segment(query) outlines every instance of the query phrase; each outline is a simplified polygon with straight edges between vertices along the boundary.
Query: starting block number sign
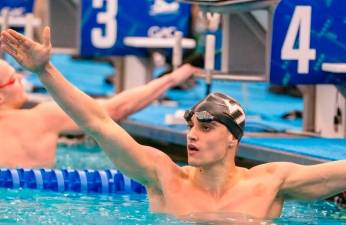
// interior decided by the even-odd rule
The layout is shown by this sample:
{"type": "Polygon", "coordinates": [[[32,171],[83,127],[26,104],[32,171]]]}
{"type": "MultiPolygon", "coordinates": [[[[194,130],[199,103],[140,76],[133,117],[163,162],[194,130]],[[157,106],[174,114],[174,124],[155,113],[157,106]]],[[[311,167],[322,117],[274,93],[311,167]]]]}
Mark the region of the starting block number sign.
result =
{"type": "Polygon", "coordinates": [[[0,2],[0,6],[1,14],[4,9],[10,9],[12,14],[14,14],[11,16],[20,16],[26,13],[30,13],[34,10],[33,9],[34,0],[1,0],[0,2]]]}
{"type": "Polygon", "coordinates": [[[125,55],[127,54],[142,55],[146,53],[145,49],[133,48],[123,45],[123,38],[129,36],[136,37],[153,37],[166,38],[173,37],[176,30],[183,32],[184,36],[188,34],[190,11],[190,5],[178,3],[174,0],[84,0],[82,1],[81,18],[81,55],[125,55]]]}
{"type": "Polygon", "coordinates": [[[333,66],[345,63],[346,68],[346,7],[345,0],[282,0],[277,7],[275,11],[273,23],[272,45],[270,79],[271,83],[287,85],[292,84],[346,84],[346,73],[334,73],[322,70],[323,65],[329,64],[333,66]]]}

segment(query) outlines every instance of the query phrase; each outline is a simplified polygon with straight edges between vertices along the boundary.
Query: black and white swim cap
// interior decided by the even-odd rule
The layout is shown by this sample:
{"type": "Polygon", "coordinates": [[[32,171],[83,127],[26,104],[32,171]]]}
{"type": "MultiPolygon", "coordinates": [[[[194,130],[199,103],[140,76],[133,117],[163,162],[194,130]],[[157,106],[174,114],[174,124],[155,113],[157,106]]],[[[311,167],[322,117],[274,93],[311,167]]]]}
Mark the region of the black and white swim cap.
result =
{"type": "Polygon", "coordinates": [[[234,99],[226,95],[219,93],[212,93],[191,108],[193,109],[185,111],[185,116],[186,121],[190,121],[194,114],[198,120],[202,122],[206,122],[217,121],[225,125],[232,134],[239,140],[240,140],[243,135],[245,124],[245,115],[244,111],[239,103],[234,99]]]}

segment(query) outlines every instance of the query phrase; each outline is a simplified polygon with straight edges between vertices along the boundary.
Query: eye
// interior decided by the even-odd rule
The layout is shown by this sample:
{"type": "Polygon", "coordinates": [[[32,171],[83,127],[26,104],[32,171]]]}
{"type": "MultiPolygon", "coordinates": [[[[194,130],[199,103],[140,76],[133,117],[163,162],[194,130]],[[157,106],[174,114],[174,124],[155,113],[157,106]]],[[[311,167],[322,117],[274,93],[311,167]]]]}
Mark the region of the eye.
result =
{"type": "Polygon", "coordinates": [[[192,123],[188,123],[187,126],[188,130],[190,130],[193,126],[193,124],[192,123]]]}
{"type": "Polygon", "coordinates": [[[211,130],[212,129],[211,126],[207,125],[201,125],[201,127],[202,131],[207,132],[211,130]]]}

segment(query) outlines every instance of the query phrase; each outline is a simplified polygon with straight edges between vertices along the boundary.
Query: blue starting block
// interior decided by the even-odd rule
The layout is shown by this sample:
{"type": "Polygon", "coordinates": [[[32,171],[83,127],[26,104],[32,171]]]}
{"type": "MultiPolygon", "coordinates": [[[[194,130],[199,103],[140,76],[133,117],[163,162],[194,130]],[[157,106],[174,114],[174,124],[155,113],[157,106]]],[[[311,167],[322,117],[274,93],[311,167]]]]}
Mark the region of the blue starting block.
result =
{"type": "Polygon", "coordinates": [[[346,25],[344,16],[346,11],[346,5],[344,0],[321,0],[317,1],[303,0],[283,0],[277,5],[274,17],[272,39],[272,45],[271,64],[270,79],[271,83],[287,85],[294,84],[346,84],[346,25]]]}

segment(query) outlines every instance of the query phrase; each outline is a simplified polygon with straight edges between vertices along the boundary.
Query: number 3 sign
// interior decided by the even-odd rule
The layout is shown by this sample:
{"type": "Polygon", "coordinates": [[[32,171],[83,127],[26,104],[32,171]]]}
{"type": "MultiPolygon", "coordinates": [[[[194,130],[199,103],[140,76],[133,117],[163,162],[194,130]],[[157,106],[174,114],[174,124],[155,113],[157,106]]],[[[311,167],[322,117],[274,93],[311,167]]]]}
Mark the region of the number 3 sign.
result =
{"type": "Polygon", "coordinates": [[[272,48],[270,78],[271,83],[287,85],[292,84],[346,84],[346,73],[344,74],[327,72],[322,70],[323,64],[338,65],[341,63],[346,63],[346,7],[345,0],[282,0],[277,7],[274,16],[272,40],[272,48]]]}
{"type": "Polygon", "coordinates": [[[144,55],[147,53],[146,49],[132,48],[127,46],[123,43],[123,39],[128,36],[143,37],[151,36],[162,37],[173,35],[176,30],[182,31],[186,37],[188,32],[190,13],[190,5],[178,3],[174,0],[83,0],[81,10],[81,39],[80,54],[85,56],[102,55],[144,55]]]}

